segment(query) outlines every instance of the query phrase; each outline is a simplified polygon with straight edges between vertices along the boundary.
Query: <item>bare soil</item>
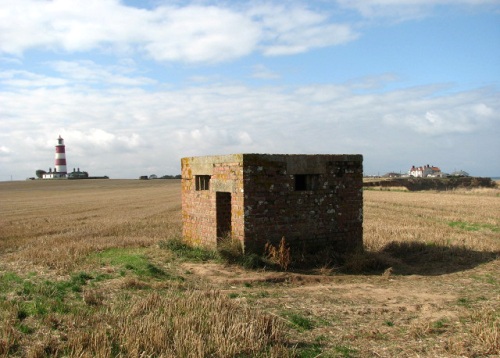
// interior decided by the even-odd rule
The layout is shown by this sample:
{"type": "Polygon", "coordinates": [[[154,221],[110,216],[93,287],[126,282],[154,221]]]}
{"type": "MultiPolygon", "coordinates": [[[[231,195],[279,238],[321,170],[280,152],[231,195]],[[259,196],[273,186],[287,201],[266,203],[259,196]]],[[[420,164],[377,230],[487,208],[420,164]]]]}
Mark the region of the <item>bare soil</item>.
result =
{"type": "Polygon", "coordinates": [[[238,267],[213,264],[186,263],[182,265],[184,269],[203,279],[240,302],[281,317],[286,320],[288,314],[301,314],[313,323],[310,330],[292,329],[292,341],[299,345],[318,341],[327,356],[378,357],[412,357],[497,356],[498,352],[481,352],[482,343],[467,335],[468,318],[474,310],[490,310],[498,312],[500,305],[500,259],[467,271],[435,276],[409,275],[403,276],[387,273],[379,275],[309,274],[242,270],[238,267]],[[464,340],[456,339],[463,334],[464,340]]]}

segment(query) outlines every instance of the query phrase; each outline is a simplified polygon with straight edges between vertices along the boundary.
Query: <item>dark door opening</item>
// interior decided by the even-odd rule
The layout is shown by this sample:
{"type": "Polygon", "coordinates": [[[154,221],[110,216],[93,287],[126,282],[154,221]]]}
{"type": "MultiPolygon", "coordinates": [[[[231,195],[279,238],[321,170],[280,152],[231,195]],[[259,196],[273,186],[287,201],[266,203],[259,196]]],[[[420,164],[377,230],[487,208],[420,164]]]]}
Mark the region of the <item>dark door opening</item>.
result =
{"type": "Polygon", "coordinates": [[[225,192],[216,192],[216,210],[217,232],[217,241],[219,242],[221,238],[225,238],[231,234],[231,193],[225,192]]]}

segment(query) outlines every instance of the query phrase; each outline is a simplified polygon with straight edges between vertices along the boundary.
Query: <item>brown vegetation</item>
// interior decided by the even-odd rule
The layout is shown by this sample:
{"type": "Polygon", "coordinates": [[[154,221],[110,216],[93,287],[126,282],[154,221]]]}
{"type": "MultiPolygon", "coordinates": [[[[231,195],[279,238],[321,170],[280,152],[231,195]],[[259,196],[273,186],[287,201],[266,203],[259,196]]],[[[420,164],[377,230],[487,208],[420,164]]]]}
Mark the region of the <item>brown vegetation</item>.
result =
{"type": "Polygon", "coordinates": [[[466,189],[467,190],[480,188],[490,188],[494,189],[498,186],[496,182],[490,178],[486,177],[450,177],[434,178],[404,177],[399,178],[364,178],[363,182],[363,186],[367,188],[377,188],[383,190],[390,188],[399,188],[411,191],[434,190],[445,191],[466,189]]]}
{"type": "Polygon", "coordinates": [[[291,262],[291,257],[290,248],[287,246],[285,237],[281,237],[280,244],[276,247],[270,243],[266,243],[265,247],[265,251],[268,259],[273,263],[277,265],[282,269],[286,271],[291,262]]]}
{"type": "Polygon", "coordinates": [[[268,269],[249,270],[222,262],[215,255],[199,251],[185,252],[168,243],[180,236],[180,187],[178,181],[88,180],[80,181],[0,182],[0,357],[93,356],[222,357],[245,356],[279,357],[294,356],[305,357],[490,356],[500,353],[500,193],[499,189],[453,191],[444,193],[425,192],[365,191],[364,251],[346,258],[342,265],[335,258],[319,260],[317,269],[298,272],[289,267],[290,253],[285,246],[275,249],[274,259],[281,259],[285,273],[268,269]]]}

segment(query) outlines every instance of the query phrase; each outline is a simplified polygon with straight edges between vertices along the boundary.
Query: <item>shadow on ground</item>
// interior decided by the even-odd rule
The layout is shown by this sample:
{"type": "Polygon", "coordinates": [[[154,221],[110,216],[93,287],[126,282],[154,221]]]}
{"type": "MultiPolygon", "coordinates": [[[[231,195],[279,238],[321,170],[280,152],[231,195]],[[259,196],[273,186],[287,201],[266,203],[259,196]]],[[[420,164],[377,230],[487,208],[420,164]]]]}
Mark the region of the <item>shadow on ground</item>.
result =
{"type": "Polygon", "coordinates": [[[346,273],[353,273],[378,274],[391,267],[393,274],[406,275],[412,275],[412,274],[433,276],[447,274],[471,269],[479,265],[493,261],[500,258],[500,251],[492,252],[484,252],[458,247],[443,246],[418,242],[390,242],[378,252],[366,252],[353,255],[347,258],[343,271],[346,273]]]}

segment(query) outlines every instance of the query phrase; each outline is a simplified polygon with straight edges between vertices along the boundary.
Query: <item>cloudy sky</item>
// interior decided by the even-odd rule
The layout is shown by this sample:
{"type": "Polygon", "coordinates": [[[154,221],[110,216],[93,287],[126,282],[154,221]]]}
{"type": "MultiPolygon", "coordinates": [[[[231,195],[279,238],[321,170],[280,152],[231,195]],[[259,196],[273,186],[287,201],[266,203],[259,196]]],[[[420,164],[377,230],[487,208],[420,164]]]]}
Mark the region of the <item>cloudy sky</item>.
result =
{"type": "Polygon", "coordinates": [[[68,169],[79,168],[96,176],[107,175],[113,178],[137,178],[141,175],[180,174],[180,157],[236,153],[363,153],[365,175],[407,171],[411,165],[437,165],[444,171],[464,170],[476,176],[500,176],[500,0],[299,0],[295,1],[195,0],[0,0],[0,180],[21,180],[54,166],[54,147],[59,134],[65,139],[68,169]]]}

